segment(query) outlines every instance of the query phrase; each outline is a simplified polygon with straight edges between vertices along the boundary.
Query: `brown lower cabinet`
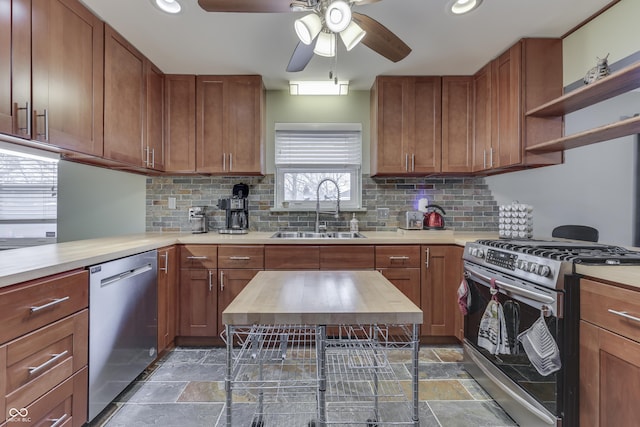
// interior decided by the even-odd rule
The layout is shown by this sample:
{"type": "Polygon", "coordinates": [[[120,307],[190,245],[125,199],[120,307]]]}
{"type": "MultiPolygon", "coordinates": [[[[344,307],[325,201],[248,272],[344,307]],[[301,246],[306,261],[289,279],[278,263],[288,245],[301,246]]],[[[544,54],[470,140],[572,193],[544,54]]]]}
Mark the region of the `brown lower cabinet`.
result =
{"type": "Polygon", "coordinates": [[[219,332],[221,332],[224,327],[222,320],[222,313],[224,310],[254,277],[262,269],[220,269],[218,272],[219,279],[218,300],[218,313],[217,322],[219,326],[219,332]]]}
{"type": "Polygon", "coordinates": [[[627,317],[640,318],[640,292],[590,280],[582,279],[580,286],[580,385],[579,389],[580,403],[580,427],[611,426],[626,426],[637,425],[640,413],[637,403],[640,398],[640,321],[627,317]]]}
{"type": "Polygon", "coordinates": [[[217,288],[217,269],[181,269],[180,278],[180,296],[179,335],[187,337],[212,337],[218,335],[217,308],[217,301],[218,297],[217,288]]]}
{"type": "Polygon", "coordinates": [[[158,248],[158,297],[157,301],[158,309],[158,339],[157,349],[159,355],[166,349],[171,347],[175,339],[177,327],[178,275],[177,250],[175,246],[158,248]]]}

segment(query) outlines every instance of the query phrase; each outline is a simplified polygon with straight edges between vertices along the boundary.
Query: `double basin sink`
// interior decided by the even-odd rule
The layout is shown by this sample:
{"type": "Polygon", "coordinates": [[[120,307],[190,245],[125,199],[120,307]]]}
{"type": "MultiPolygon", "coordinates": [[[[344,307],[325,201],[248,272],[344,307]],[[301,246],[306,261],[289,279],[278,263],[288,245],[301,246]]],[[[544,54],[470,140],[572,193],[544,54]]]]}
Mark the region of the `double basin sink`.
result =
{"type": "Polygon", "coordinates": [[[279,231],[271,236],[271,238],[282,239],[344,239],[365,238],[367,237],[358,232],[321,232],[291,231],[279,231]]]}

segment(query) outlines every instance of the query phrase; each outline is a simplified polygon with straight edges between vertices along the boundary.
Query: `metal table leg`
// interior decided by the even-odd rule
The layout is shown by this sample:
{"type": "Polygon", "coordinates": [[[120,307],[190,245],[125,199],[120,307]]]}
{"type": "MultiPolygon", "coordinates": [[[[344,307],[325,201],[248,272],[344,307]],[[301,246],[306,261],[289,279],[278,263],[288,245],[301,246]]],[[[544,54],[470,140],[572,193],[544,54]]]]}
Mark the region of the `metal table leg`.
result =
{"type": "Polygon", "coordinates": [[[326,325],[319,325],[316,337],[317,342],[316,346],[317,356],[318,386],[318,404],[319,426],[324,427],[327,421],[326,414],[326,347],[327,343],[326,332],[326,325]]]}
{"type": "Polygon", "coordinates": [[[419,419],[419,366],[418,362],[419,360],[419,324],[413,324],[412,343],[412,383],[413,397],[412,395],[413,403],[413,419],[415,427],[419,427],[420,424],[419,419]]]}
{"type": "Polygon", "coordinates": [[[233,337],[233,325],[225,325],[225,330],[227,339],[226,348],[226,370],[225,381],[226,403],[226,423],[227,427],[232,427],[232,359],[233,337]]]}

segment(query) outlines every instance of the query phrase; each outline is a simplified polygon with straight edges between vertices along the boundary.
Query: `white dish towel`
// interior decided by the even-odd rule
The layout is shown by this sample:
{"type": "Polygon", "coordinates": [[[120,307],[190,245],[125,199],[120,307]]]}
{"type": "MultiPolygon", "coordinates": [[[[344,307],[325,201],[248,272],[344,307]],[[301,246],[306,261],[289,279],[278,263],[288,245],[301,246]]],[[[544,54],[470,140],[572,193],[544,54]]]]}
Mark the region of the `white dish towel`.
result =
{"type": "Polygon", "coordinates": [[[478,345],[493,354],[511,354],[510,348],[508,342],[507,329],[502,306],[497,300],[493,299],[488,303],[480,323],[478,335],[478,345]]]}

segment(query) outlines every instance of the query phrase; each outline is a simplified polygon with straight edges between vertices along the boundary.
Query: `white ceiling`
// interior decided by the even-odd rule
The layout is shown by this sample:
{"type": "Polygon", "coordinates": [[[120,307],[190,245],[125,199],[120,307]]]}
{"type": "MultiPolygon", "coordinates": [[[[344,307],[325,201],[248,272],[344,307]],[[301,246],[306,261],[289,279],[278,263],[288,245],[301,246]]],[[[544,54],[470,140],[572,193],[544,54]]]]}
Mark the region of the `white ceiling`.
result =
{"type": "MultiPolygon", "coordinates": [[[[612,0],[484,0],[479,9],[467,15],[454,16],[446,11],[451,0],[386,0],[369,5],[355,6],[354,10],[376,19],[406,42],[414,51],[399,63],[393,63],[361,44],[348,53],[339,41],[337,72],[340,79],[350,80],[352,89],[369,90],[376,75],[470,75],[521,37],[559,37],[607,5],[612,0]]],[[[303,72],[287,73],[285,69],[298,40],[293,27],[293,21],[303,15],[296,13],[207,13],[199,7],[196,0],[181,0],[183,12],[174,16],[163,13],[153,7],[150,0],[80,0],[124,36],[160,68],[166,74],[262,74],[267,89],[285,89],[288,80],[308,80],[327,79],[333,59],[315,56],[303,72]]]]}

